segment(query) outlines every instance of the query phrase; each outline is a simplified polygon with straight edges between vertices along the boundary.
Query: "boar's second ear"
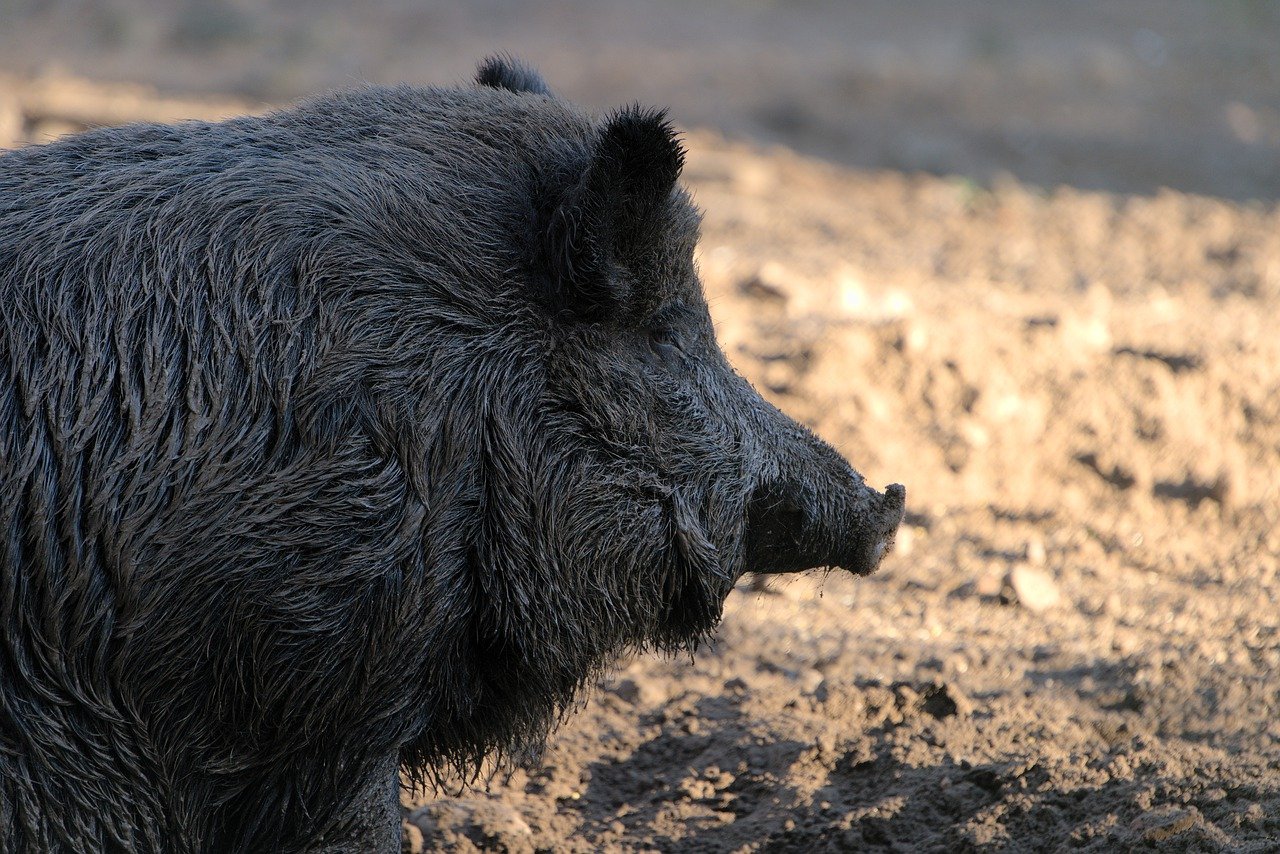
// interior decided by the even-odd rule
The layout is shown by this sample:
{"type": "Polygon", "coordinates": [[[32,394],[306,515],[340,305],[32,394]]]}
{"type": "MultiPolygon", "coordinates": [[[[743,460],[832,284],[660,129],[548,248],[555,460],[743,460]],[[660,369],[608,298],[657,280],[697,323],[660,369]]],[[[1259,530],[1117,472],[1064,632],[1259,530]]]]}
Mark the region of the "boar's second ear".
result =
{"type": "Polygon", "coordinates": [[[588,164],[577,181],[563,192],[546,225],[544,251],[555,307],[589,320],[601,319],[626,309],[630,295],[617,269],[661,227],[661,209],[672,192],[683,165],[684,151],[664,111],[644,109],[634,105],[609,115],[596,137],[588,164]]]}
{"type": "Polygon", "coordinates": [[[506,56],[496,55],[488,58],[480,65],[476,75],[476,82],[483,86],[499,89],[503,89],[516,93],[529,93],[545,95],[552,95],[548,86],[539,73],[519,60],[506,56]]]}

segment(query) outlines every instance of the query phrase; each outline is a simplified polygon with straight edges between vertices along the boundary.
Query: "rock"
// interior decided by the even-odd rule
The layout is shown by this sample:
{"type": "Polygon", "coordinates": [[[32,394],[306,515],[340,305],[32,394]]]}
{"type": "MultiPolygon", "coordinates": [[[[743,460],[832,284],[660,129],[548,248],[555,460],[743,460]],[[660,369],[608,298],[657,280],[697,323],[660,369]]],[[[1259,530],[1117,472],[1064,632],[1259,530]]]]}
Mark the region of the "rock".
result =
{"type": "Polygon", "coordinates": [[[895,552],[901,557],[906,557],[910,555],[913,550],[915,537],[911,526],[903,525],[899,530],[895,539],[895,552]]]}
{"type": "Polygon", "coordinates": [[[653,706],[661,704],[666,698],[665,692],[651,680],[643,678],[638,679],[627,677],[610,684],[606,683],[606,689],[624,702],[637,706],[653,706]]]}
{"type": "Polygon", "coordinates": [[[642,688],[634,679],[623,679],[613,686],[611,690],[613,694],[628,703],[635,704],[639,703],[642,698],[642,688]]]}
{"type": "Polygon", "coordinates": [[[980,597],[995,597],[1000,595],[1005,584],[1005,579],[998,573],[984,573],[979,575],[973,585],[973,593],[980,597]]]}
{"type": "Polygon", "coordinates": [[[777,169],[771,161],[761,158],[753,158],[749,160],[740,160],[733,164],[731,171],[731,179],[739,193],[746,195],[759,196],[767,194],[775,185],[777,181],[777,169]]]}
{"type": "Polygon", "coordinates": [[[783,268],[775,262],[766,262],[755,274],[743,280],[739,285],[739,292],[745,297],[776,306],[785,306],[793,296],[793,287],[792,276],[783,268]]]}
{"type": "Polygon", "coordinates": [[[1040,613],[1056,607],[1061,602],[1061,594],[1053,577],[1046,572],[1027,565],[1017,565],[1009,572],[1006,582],[1013,594],[1014,601],[1033,612],[1040,613]]]}
{"type": "Polygon", "coordinates": [[[1112,337],[1109,325],[1104,318],[1096,315],[1088,316],[1065,315],[1058,327],[1064,355],[1083,356],[1106,352],[1112,347],[1112,337]]]}
{"type": "Polygon", "coordinates": [[[725,789],[732,785],[736,780],[735,775],[727,771],[723,771],[717,766],[708,766],[703,773],[704,778],[712,783],[715,789],[718,791],[725,789]]]}
{"type": "Polygon", "coordinates": [[[1173,806],[1159,806],[1153,808],[1134,820],[1132,828],[1142,841],[1150,843],[1162,843],[1203,823],[1202,815],[1194,807],[1184,808],[1173,806]]]}

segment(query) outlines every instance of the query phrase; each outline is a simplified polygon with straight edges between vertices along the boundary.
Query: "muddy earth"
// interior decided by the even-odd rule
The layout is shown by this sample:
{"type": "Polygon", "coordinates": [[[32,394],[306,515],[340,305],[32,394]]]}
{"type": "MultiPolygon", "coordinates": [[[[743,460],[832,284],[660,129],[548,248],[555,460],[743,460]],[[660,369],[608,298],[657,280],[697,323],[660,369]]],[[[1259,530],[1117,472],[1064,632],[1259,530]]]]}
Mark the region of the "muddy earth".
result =
{"type": "MultiPolygon", "coordinates": [[[[989,182],[845,167],[692,129],[686,180],[707,215],[699,262],[726,352],[767,396],[838,446],[873,483],[905,482],[912,504],[895,553],[872,578],[820,574],[740,586],[728,601],[722,630],[693,660],[641,656],[622,663],[559,728],[541,759],[447,791],[405,791],[405,851],[1115,851],[1280,851],[1280,334],[1280,207],[1273,201],[1235,202],[1165,190],[1130,196],[994,178],[989,182]]],[[[0,79],[0,128],[12,143],[93,123],[234,113],[239,103],[163,99],[150,92],[72,80],[0,79]]]]}

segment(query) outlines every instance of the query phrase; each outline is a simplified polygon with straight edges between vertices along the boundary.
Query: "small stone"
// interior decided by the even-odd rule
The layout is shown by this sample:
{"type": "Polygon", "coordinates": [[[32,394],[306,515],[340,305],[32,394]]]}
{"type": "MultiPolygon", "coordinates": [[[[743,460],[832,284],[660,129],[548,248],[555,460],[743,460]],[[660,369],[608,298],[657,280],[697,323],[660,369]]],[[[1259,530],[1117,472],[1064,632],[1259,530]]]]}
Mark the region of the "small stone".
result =
{"type": "Polygon", "coordinates": [[[734,164],[731,171],[731,177],[737,191],[744,195],[763,195],[767,193],[775,186],[777,179],[777,170],[773,163],[765,159],[759,158],[744,159],[734,164]]]}
{"type": "Polygon", "coordinates": [[[985,573],[978,576],[974,584],[973,592],[980,597],[988,598],[1000,595],[1004,584],[1004,580],[998,573],[985,573]]]}
{"type": "Polygon", "coordinates": [[[1107,322],[1101,315],[1082,316],[1066,315],[1057,328],[1067,354],[1074,355],[1084,355],[1104,352],[1110,349],[1112,344],[1112,336],[1107,322]]]}
{"type": "Polygon", "coordinates": [[[620,679],[612,684],[606,683],[606,690],[624,702],[632,705],[645,707],[659,705],[665,700],[665,694],[661,688],[654,684],[653,680],[643,678],[637,679],[628,677],[620,679]]]}
{"type": "Polygon", "coordinates": [[[731,773],[720,769],[716,766],[710,766],[704,772],[704,778],[710,781],[717,791],[727,788],[735,782],[735,776],[731,773]]]}
{"type": "Polygon", "coordinates": [[[756,274],[743,280],[739,285],[739,290],[742,295],[766,303],[785,305],[791,297],[791,276],[787,271],[775,262],[767,262],[756,274]]]}
{"type": "Polygon", "coordinates": [[[1172,806],[1157,806],[1138,817],[1133,823],[1132,827],[1145,843],[1162,843],[1201,824],[1203,820],[1198,810],[1194,808],[1183,808],[1172,806]]]}
{"type": "Polygon", "coordinates": [[[826,703],[831,696],[832,690],[832,686],[829,680],[825,678],[813,689],[813,695],[815,700],[820,703],[826,703]]]}
{"type": "Polygon", "coordinates": [[[635,704],[640,702],[642,693],[640,685],[634,679],[623,679],[613,686],[612,693],[627,703],[635,704]]]}
{"type": "Polygon", "coordinates": [[[921,704],[921,698],[919,694],[912,685],[904,682],[897,682],[891,686],[894,692],[895,703],[898,709],[910,709],[919,708],[921,704]]]}
{"type": "Polygon", "coordinates": [[[1008,574],[1007,582],[1014,595],[1016,602],[1033,612],[1040,613],[1056,607],[1061,602],[1061,594],[1052,576],[1045,572],[1026,565],[1017,565],[1008,574]]]}

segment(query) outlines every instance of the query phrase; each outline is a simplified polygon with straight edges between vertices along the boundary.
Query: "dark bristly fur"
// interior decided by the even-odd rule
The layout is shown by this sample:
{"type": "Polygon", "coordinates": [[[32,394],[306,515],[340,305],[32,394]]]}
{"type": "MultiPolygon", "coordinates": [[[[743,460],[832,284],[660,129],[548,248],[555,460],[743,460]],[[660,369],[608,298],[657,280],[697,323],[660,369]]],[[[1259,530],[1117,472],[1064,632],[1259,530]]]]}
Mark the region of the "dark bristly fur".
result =
{"type": "Polygon", "coordinates": [[[514,93],[530,93],[550,96],[552,94],[548,86],[539,73],[515,58],[503,55],[488,57],[480,66],[476,75],[476,82],[482,86],[505,89],[514,93]]]}
{"type": "Polygon", "coordinates": [[[394,849],[396,764],[422,776],[535,746],[590,677],[628,648],[689,649],[718,622],[724,598],[741,573],[837,565],[862,573],[875,568],[903,512],[901,487],[877,494],[832,450],[766,403],[729,368],[716,344],[692,261],[698,218],[677,182],[683,151],[661,113],[630,107],[599,120],[551,97],[535,71],[495,58],[468,89],[373,88],[327,96],[264,118],[99,130],[0,156],[0,850],[204,852],[394,849]]]}

